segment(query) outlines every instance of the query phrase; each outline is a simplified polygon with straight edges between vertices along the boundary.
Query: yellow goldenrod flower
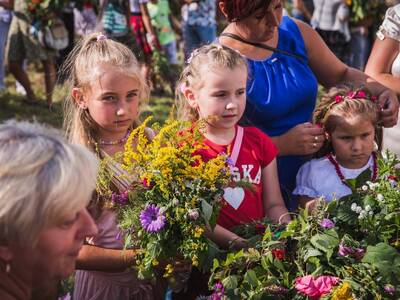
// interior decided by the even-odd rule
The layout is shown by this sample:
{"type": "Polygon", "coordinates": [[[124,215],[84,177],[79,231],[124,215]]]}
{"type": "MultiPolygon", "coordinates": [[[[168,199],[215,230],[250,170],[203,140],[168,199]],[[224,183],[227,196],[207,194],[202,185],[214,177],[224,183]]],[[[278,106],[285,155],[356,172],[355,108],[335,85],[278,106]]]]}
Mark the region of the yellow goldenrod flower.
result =
{"type": "Polygon", "coordinates": [[[167,277],[171,276],[172,272],[173,274],[174,269],[172,265],[173,264],[168,264],[165,268],[165,272],[163,276],[163,277],[167,278],[167,277]]]}
{"type": "Polygon", "coordinates": [[[196,238],[200,238],[202,235],[204,231],[204,229],[198,226],[196,226],[194,233],[194,237],[196,238]]]}
{"type": "Polygon", "coordinates": [[[351,292],[350,286],[348,282],[344,282],[339,288],[335,290],[333,294],[331,299],[334,300],[354,300],[354,299],[351,292]]]}

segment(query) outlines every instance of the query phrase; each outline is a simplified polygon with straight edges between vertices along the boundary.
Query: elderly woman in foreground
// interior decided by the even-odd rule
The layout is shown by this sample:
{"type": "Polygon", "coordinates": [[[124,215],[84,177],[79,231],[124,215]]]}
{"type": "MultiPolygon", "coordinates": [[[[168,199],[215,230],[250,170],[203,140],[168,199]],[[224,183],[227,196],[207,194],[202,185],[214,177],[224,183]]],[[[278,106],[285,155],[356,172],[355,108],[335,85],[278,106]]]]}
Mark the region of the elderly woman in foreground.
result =
{"type": "Polygon", "coordinates": [[[65,277],[74,271],[76,258],[85,238],[97,234],[97,228],[86,210],[87,205],[94,190],[98,164],[93,155],[83,147],[67,144],[57,133],[36,124],[11,122],[0,126],[0,300],[17,299],[30,299],[32,288],[52,280],[65,277]]]}

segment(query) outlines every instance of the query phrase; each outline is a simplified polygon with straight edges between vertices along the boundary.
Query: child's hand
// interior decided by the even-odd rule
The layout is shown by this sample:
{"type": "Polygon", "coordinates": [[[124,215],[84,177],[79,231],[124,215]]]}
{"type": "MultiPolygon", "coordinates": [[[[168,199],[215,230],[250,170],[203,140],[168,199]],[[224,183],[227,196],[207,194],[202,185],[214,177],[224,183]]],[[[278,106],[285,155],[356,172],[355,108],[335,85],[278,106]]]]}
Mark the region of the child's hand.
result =
{"type": "Polygon", "coordinates": [[[312,214],[316,208],[319,202],[324,201],[324,200],[320,199],[322,198],[318,198],[307,202],[305,205],[305,209],[306,209],[312,214]]]}
{"type": "Polygon", "coordinates": [[[309,155],[314,153],[318,151],[322,146],[325,139],[324,130],[318,126],[307,122],[308,123],[303,123],[296,126],[291,129],[286,133],[277,139],[277,144],[279,151],[281,155],[309,155]]]}
{"type": "Polygon", "coordinates": [[[240,250],[248,247],[248,242],[247,240],[242,238],[238,236],[230,240],[229,245],[229,249],[238,250],[240,250]]]}

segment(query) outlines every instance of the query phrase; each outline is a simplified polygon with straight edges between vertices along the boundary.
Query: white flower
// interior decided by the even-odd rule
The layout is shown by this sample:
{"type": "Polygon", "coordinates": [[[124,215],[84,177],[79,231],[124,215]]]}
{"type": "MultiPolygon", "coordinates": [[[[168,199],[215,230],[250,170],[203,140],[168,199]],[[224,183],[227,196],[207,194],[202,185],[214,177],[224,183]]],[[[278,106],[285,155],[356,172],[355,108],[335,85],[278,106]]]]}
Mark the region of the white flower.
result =
{"type": "Polygon", "coordinates": [[[368,186],[366,185],[364,185],[360,188],[364,191],[367,191],[368,190],[368,186]]]}
{"type": "Polygon", "coordinates": [[[373,210],[369,211],[369,215],[372,216],[373,215],[373,211],[371,211],[373,210]]]}
{"type": "Polygon", "coordinates": [[[352,211],[356,211],[357,205],[356,203],[352,203],[351,205],[351,209],[352,211]]]}
{"type": "Polygon", "coordinates": [[[362,207],[358,206],[357,206],[355,211],[358,215],[359,214],[362,212],[362,207]]]}
{"type": "Polygon", "coordinates": [[[358,219],[362,220],[364,217],[364,216],[360,214],[358,217],[358,219]]]}
{"type": "Polygon", "coordinates": [[[371,206],[370,205],[366,205],[365,210],[367,212],[371,211],[371,206]]]}
{"type": "Polygon", "coordinates": [[[377,200],[381,202],[384,200],[384,196],[382,194],[378,194],[377,196],[377,200]]]}
{"type": "Polygon", "coordinates": [[[179,204],[179,200],[176,198],[175,197],[172,201],[172,203],[174,206],[178,206],[179,204]]]}

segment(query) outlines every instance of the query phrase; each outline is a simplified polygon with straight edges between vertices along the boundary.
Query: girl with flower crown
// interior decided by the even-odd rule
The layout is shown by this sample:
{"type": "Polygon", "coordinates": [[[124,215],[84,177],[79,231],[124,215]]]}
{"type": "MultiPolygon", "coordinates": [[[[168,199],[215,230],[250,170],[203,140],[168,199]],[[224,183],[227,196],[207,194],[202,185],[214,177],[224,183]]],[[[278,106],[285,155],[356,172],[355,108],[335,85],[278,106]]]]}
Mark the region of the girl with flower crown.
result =
{"type": "Polygon", "coordinates": [[[162,298],[162,289],[156,288],[150,282],[138,280],[136,271],[129,268],[135,264],[137,249],[124,249],[124,236],[120,233],[116,220],[116,214],[105,205],[112,200],[116,202],[123,201],[124,192],[133,180],[130,176],[120,176],[125,173],[121,166],[113,157],[115,153],[123,151],[130,132],[139,124],[140,107],[148,96],[148,87],[144,78],[141,74],[139,64],[131,50],[122,44],[95,33],[88,36],[76,46],[66,63],[66,68],[70,78],[71,97],[67,99],[66,107],[67,109],[65,122],[67,133],[71,142],[87,146],[101,158],[107,157],[107,168],[113,176],[112,181],[115,190],[119,195],[104,201],[96,199],[90,209],[95,218],[100,232],[88,240],[79,253],[77,261],[77,268],[74,292],[74,299],[87,300],[109,300],[114,299],[123,300],[142,299],[149,300],[162,298]]]}
{"type": "Polygon", "coordinates": [[[324,129],[326,138],[323,146],[317,155],[318,157],[304,164],[300,169],[297,175],[294,194],[299,196],[299,202],[301,206],[312,209],[321,196],[328,202],[334,199],[339,199],[344,196],[351,194],[351,190],[345,180],[355,178],[369,168],[371,172],[371,181],[375,181],[377,174],[377,166],[375,149],[375,130],[378,124],[379,107],[374,96],[370,96],[368,91],[362,90],[353,91],[348,88],[332,88],[322,99],[314,112],[314,122],[324,129]]]}

